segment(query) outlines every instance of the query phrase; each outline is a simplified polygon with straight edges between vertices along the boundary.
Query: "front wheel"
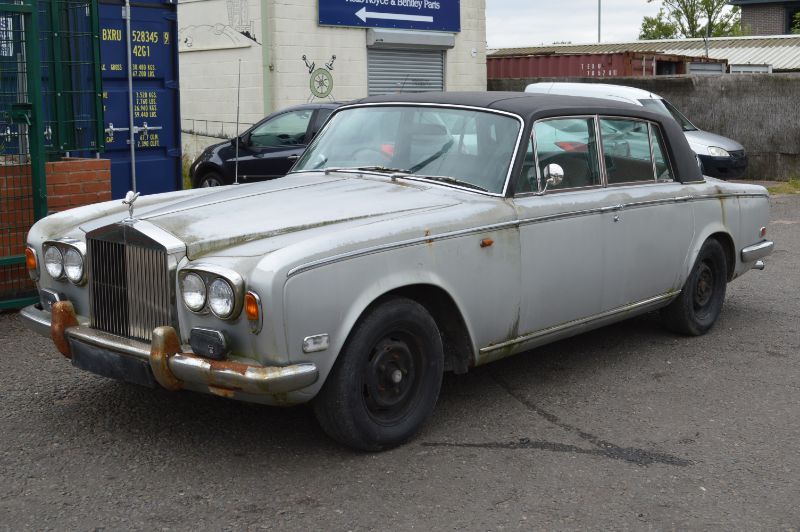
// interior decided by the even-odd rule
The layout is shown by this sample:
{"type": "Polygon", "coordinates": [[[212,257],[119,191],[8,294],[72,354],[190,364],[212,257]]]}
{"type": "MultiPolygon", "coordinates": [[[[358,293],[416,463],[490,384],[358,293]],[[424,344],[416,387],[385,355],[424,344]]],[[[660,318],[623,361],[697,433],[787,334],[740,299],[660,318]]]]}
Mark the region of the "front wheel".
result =
{"type": "Polygon", "coordinates": [[[197,188],[201,188],[221,186],[228,184],[226,180],[218,173],[213,171],[209,171],[202,176],[197,182],[197,188]]]}
{"type": "Polygon", "coordinates": [[[724,249],[718,241],[712,238],[706,241],[701,248],[694,265],[680,295],[660,312],[666,327],[674,332],[694,336],[702,335],[709,331],[716,322],[721,312],[725,296],[727,280],[727,266],[724,249]]]}
{"type": "Polygon", "coordinates": [[[433,318],[422,305],[405,298],[393,298],[380,303],[358,322],[346,343],[314,404],[315,413],[322,427],[329,436],[354,448],[370,451],[378,451],[394,447],[410,439],[431,416],[440,391],[443,369],[443,351],[440,333],[433,318]]]}

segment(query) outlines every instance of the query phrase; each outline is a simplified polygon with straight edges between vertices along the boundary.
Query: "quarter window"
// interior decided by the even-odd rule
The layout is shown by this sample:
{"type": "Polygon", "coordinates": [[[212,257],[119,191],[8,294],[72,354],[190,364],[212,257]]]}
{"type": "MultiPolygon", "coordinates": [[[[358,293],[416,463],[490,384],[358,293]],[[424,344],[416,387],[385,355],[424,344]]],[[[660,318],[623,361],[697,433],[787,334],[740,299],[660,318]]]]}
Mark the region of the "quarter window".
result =
{"type": "Polygon", "coordinates": [[[654,174],[651,156],[650,138],[648,123],[643,121],[620,119],[606,119],[600,118],[600,126],[603,151],[606,169],[608,184],[612,184],[654,181],[654,174]]]}
{"type": "Polygon", "coordinates": [[[666,182],[674,181],[674,177],[671,170],[667,157],[662,135],[659,128],[653,125],[651,128],[651,140],[653,148],[654,163],[657,181],[666,182]]]}
{"type": "Polygon", "coordinates": [[[531,183],[534,191],[544,187],[544,168],[551,164],[557,164],[562,168],[564,175],[563,181],[557,186],[548,186],[548,190],[568,189],[601,185],[594,122],[593,118],[561,118],[536,122],[534,129],[538,175],[538,183],[531,183]]]}

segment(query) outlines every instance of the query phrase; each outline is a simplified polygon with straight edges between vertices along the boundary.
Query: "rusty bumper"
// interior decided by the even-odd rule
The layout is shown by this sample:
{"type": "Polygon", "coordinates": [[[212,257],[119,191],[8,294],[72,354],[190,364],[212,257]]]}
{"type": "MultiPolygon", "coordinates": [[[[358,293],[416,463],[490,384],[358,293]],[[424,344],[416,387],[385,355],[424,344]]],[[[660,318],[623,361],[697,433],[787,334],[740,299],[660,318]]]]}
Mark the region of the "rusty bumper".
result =
{"type": "Polygon", "coordinates": [[[72,346],[74,342],[106,352],[109,357],[119,357],[135,359],[147,363],[156,381],[163,387],[171,390],[203,387],[213,394],[231,397],[237,392],[258,395],[272,395],[292,392],[313,384],[318,378],[318,370],[314,364],[308,363],[285,366],[259,366],[230,361],[217,361],[198,356],[182,347],[177,332],[171,327],[160,327],[154,330],[153,339],[150,344],[113,335],[90,328],[77,317],[70,301],[56,302],[49,313],[33,306],[26,307],[20,313],[27,326],[36,332],[52,338],[56,346],[65,357],[72,358],[72,346]]]}

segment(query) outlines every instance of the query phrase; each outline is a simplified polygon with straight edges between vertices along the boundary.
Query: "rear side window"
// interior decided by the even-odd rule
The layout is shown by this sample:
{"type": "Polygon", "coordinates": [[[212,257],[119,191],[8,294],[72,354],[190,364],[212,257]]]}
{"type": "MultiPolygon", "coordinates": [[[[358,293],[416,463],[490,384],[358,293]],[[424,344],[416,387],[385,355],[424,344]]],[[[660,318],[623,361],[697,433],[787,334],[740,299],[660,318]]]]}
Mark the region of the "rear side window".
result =
{"type": "Polygon", "coordinates": [[[538,175],[538,183],[531,183],[531,188],[536,190],[539,183],[544,186],[544,169],[550,164],[557,164],[562,168],[564,175],[563,181],[558,186],[550,186],[547,190],[569,189],[601,185],[597,145],[593,118],[559,118],[540,121],[535,124],[534,129],[538,175]]]}
{"type": "Polygon", "coordinates": [[[651,153],[649,127],[647,122],[634,120],[600,118],[600,124],[603,152],[607,177],[609,185],[634,182],[655,181],[651,153]]]}

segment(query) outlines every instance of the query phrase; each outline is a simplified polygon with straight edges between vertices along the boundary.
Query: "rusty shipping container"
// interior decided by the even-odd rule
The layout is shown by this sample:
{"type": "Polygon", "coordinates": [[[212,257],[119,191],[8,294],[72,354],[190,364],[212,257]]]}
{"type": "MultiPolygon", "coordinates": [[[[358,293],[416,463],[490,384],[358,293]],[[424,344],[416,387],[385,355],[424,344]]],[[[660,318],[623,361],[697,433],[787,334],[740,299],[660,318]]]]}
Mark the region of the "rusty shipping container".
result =
{"type": "Polygon", "coordinates": [[[592,77],[605,78],[639,76],[674,75],[687,74],[687,63],[727,63],[723,60],[700,57],[640,52],[620,52],[600,54],[558,54],[515,56],[487,56],[487,69],[488,79],[504,79],[546,77],[592,77]]]}

